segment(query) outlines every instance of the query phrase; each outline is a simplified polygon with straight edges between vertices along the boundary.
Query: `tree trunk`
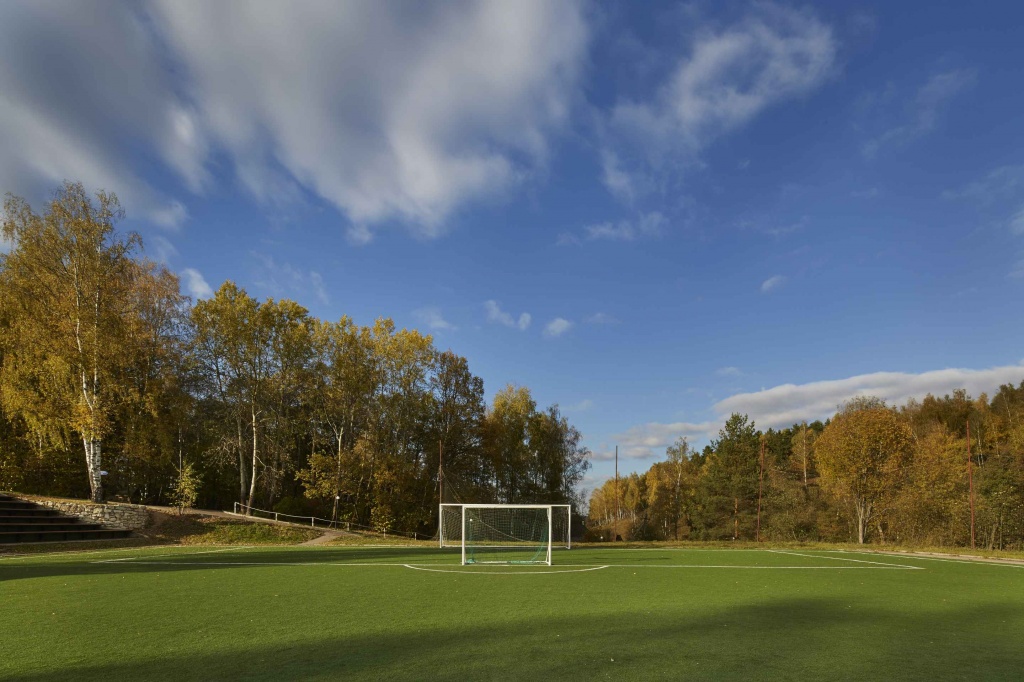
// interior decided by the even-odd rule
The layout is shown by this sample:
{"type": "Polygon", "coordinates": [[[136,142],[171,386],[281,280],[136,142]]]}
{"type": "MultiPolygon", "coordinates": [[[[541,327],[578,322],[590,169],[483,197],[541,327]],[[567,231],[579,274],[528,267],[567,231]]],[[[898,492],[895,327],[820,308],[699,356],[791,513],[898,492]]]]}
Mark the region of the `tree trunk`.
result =
{"type": "Polygon", "coordinates": [[[252,450],[252,464],[247,514],[251,515],[255,499],[257,474],[258,454],[258,429],[255,409],[253,405],[252,414],[253,447],[252,450]]]}
{"type": "Polygon", "coordinates": [[[237,448],[239,461],[240,489],[239,503],[245,505],[246,503],[246,490],[247,486],[245,453],[242,447],[242,430],[240,418],[236,415],[237,448]]]}
{"type": "Polygon", "coordinates": [[[93,439],[83,438],[83,442],[87,466],[87,470],[90,487],[90,500],[97,503],[102,502],[103,497],[101,469],[101,441],[93,439]]]}
{"type": "Polygon", "coordinates": [[[737,541],[739,533],[738,524],[738,498],[734,498],[734,535],[733,539],[737,541]]]}
{"type": "Polygon", "coordinates": [[[866,530],[871,519],[871,503],[862,499],[858,499],[855,503],[858,525],[858,544],[865,544],[866,530]]]}

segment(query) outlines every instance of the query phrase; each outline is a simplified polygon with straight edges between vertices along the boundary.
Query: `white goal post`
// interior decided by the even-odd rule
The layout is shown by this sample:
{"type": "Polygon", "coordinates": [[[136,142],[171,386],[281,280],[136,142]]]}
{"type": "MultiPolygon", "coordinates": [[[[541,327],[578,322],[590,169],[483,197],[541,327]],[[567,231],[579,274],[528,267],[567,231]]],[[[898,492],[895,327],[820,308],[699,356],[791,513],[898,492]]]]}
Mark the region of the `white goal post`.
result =
{"type": "Polygon", "coordinates": [[[462,564],[487,563],[516,564],[551,564],[551,551],[553,546],[569,548],[571,544],[570,531],[570,505],[484,504],[441,504],[439,511],[439,543],[441,547],[460,547],[462,564]]]}

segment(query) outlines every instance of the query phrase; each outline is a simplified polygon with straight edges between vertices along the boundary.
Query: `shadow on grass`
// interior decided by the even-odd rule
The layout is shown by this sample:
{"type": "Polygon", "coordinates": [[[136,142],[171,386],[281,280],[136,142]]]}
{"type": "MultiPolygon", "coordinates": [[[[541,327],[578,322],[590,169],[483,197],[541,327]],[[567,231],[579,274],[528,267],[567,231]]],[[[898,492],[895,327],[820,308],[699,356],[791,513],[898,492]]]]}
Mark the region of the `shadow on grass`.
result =
{"type": "Polygon", "coordinates": [[[166,656],[134,661],[126,645],[126,659],[40,672],[16,671],[16,679],[34,682],[74,680],[311,680],[315,679],[480,680],[550,679],[565,680],[617,679],[634,680],[784,680],[807,679],[850,680],[1019,680],[1024,666],[1024,649],[1020,644],[1021,615],[1017,609],[999,606],[909,614],[898,609],[862,608],[823,599],[792,599],[722,609],[713,613],[660,615],[626,612],[605,616],[529,618],[503,622],[497,613],[483,620],[478,613],[454,628],[439,626],[416,632],[394,630],[385,634],[332,635],[328,633],[295,633],[299,641],[258,643],[262,636],[257,627],[245,641],[225,640],[231,650],[174,652],[175,642],[168,642],[166,656]],[[1010,621],[1012,628],[993,626],[1010,621]]]}

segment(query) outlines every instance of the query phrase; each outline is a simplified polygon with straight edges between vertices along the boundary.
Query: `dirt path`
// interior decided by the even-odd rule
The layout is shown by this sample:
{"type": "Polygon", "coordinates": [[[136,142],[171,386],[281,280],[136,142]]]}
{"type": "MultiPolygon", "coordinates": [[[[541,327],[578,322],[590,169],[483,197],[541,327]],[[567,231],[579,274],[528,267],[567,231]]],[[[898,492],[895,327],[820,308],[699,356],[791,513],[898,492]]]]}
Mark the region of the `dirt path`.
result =
{"type": "Polygon", "coordinates": [[[335,539],[353,535],[350,533],[346,533],[342,531],[332,531],[326,531],[319,537],[300,543],[298,544],[305,546],[309,546],[322,545],[330,542],[335,539]]]}

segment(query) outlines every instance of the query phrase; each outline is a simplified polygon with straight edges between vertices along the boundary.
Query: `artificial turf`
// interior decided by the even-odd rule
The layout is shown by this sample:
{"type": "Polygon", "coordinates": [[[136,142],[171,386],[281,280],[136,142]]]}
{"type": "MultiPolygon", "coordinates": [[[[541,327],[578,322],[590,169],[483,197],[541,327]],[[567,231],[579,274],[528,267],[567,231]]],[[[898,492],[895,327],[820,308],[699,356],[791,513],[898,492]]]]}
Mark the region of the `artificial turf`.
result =
{"type": "Polygon", "coordinates": [[[755,680],[822,679],[1020,680],[1024,669],[1024,566],[822,551],[702,550],[584,548],[555,552],[553,567],[460,567],[456,553],[433,548],[357,547],[221,548],[172,547],[0,558],[0,678],[33,681],[111,679],[197,680],[326,679],[504,680],[517,679],[755,680]]]}

